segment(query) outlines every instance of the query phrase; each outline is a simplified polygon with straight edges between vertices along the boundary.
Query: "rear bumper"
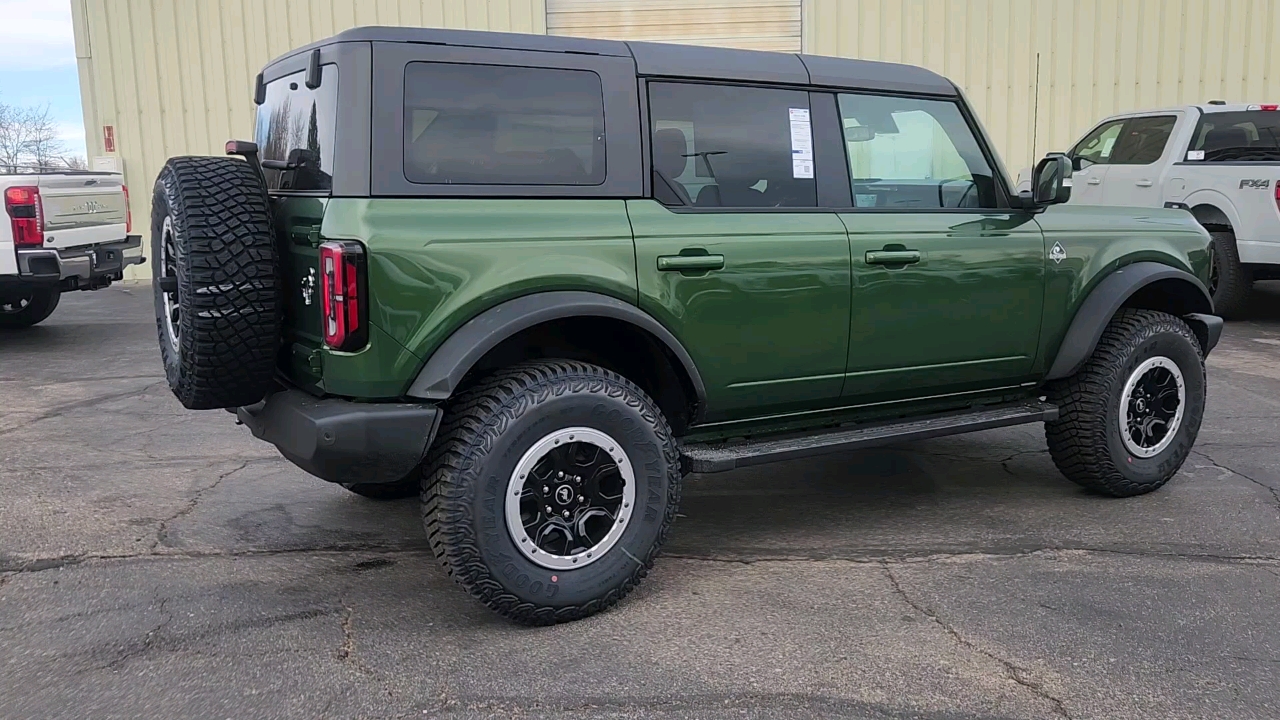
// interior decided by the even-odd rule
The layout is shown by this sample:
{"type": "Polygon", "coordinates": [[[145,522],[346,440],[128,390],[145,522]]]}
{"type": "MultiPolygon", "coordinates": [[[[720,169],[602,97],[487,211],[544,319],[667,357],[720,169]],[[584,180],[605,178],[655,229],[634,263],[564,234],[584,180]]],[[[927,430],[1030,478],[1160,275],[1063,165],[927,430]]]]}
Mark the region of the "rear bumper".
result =
{"type": "Polygon", "coordinates": [[[304,470],[329,482],[352,484],[371,484],[395,482],[404,478],[421,462],[438,427],[441,412],[438,407],[425,404],[358,403],[334,398],[320,399],[291,388],[275,393],[255,405],[237,408],[236,415],[256,437],[273,444],[289,460],[304,470]]]}
{"type": "Polygon", "coordinates": [[[132,235],[121,241],[94,245],[65,248],[43,248],[21,249],[16,250],[19,278],[33,282],[60,283],[64,290],[87,289],[96,289],[123,278],[123,271],[126,266],[143,262],[144,258],[140,256],[125,257],[125,251],[140,248],[142,236],[132,235]]]}

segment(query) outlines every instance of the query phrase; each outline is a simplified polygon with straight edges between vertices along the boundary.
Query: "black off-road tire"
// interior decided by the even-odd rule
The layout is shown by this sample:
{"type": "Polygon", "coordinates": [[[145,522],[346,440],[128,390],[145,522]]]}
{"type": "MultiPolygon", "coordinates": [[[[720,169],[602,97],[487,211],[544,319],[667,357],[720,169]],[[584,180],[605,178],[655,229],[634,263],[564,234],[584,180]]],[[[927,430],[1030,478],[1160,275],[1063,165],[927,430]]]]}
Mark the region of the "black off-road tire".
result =
{"type": "Polygon", "coordinates": [[[407,477],[399,481],[390,483],[342,483],[341,486],[350,492],[368,499],[379,501],[389,501],[419,496],[421,486],[421,476],[419,472],[413,472],[407,477]]]}
{"type": "Polygon", "coordinates": [[[1252,288],[1253,278],[1250,269],[1240,262],[1235,235],[1228,231],[1211,232],[1215,282],[1210,288],[1215,312],[1222,317],[1230,319],[1238,318],[1245,312],[1252,288]]]}
{"type": "Polygon", "coordinates": [[[427,462],[422,491],[422,518],[432,547],[447,572],[473,596],[502,616],[528,625],[544,625],[579,619],[611,607],[638,585],[652,567],[679,505],[682,477],[677,449],[669,425],[653,401],[630,381],[606,369],[576,361],[550,360],[522,364],[496,373],[452,402],[427,462]],[[517,546],[504,516],[505,497],[514,472],[523,455],[549,434],[578,426],[594,429],[615,438],[635,471],[635,508],[617,543],[585,567],[555,570],[533,563],[517,546]]]}
{"type": "Polygon", "coordinates": [[[1047,389],[1048,400],[1060,408],[1060,418],[1045,424],[1047,442],[1054,464],[1070,480],[1093,491],[1121,498],[1148,493],[1164,485],[1180,468],[1192,449],[1203,417],[1206,384],[1203,354],[1195,336],[1183,320],[1166,313],[1148,310],[1122,309],[1110,322],[1091,357],[1074,376],[1051,384],[1047,389]],[[1135,457],[1125,446],[1120,429],[1120,403],[1125,384],[1140,365],[1155,356],[1170,359],[1182,373],[1186,397],[1182,420],[1168,446],[1150,458],[1135,457]]]}
{"type": "Polygon", "coordinates": [[[158,335],[168,383],[175,396],[189,409],[227,408],[252,404],[262,399],[272,387],[281,332],[282,300],[277,259],[266,196],[259,177],[248,163],[232,157],[172,157],[161,170],[154,187],[152,213],[152,262],[158,335]],[[166,307],[166,283],[175,291],[166,307]],[[177,316],[173,333],[165,318],[177,316]]]}
{"type": "Polygon", "coordinates": [[[50,316],[59,304],[61,291],[57,286],[50,287],[34,287],[19,291],[13,291],[7,294],[0,293],[0,329],[16,329],[34,326],[50,316]]]}

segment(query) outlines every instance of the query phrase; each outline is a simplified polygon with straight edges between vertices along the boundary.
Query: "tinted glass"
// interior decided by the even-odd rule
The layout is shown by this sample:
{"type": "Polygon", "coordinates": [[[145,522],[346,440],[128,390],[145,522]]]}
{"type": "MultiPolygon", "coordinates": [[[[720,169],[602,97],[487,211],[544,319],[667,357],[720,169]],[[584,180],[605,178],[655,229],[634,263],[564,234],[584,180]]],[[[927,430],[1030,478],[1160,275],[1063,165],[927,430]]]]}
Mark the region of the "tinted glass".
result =
{"type": "Polygon", "coordinates": [[[665,202],[703,207],[816,207],[816,199],[808,93],[797,91],[688,84],[654,83],[649,85],[655,195],[665,202]]]}
{"type": "Polygon", "coordinates": [[[973,133],[954,102],[882,96],[841,94],[839,104],[851,171],[855,208],[997,208],[994,174],[973,133]]]}
{"type": "Polygon", "coordinates": [[[324,64],[320,86],[313,90],[305,86],[305,72],[298,72],[267,83],[264,103],[257,109],[255,136],[269,189],[283,190],[328,191],[332,185],[338,76],[337,66],[324,64]]]}
{"type": "Polygon", "coordinates": [[[589,71],[432,63],[412,63],[406,68],[404,122],[404,172],[409,182],[431,184],[599,185],[605,178],[603,95],[599,76],[589,71]]]}
{"type": "Polygon", "coordinates": [[[1116,142],[1109,161],[1113,165],[1144,165],[1154,163],[1160,159],[1176,122],[1176,116],[1163,116],[1132,118],[1127,120],[1116,142]]]}
{"type": "MultiPolygon", "coordinates": [[[[1280,111],[1245,111],[1243,112],[1207,113],[1201,117],[1189,150],[1204,153],[1199,159],[1207,162],[1246,161],[1280,161],[1280,111]]],[[[1188,156],[1188,161],[1196,156],[1188,156]]]]}
{"type": "Polygon", "coordinates": [[[1091,164],[1107,164],[1110,160],[1117,140],[1124,125],[1124,120],[1106,123],[1098,127],[1082,140],[1070,154],[1084,161],[1080,166],[1087,166],[1091,164]]]}

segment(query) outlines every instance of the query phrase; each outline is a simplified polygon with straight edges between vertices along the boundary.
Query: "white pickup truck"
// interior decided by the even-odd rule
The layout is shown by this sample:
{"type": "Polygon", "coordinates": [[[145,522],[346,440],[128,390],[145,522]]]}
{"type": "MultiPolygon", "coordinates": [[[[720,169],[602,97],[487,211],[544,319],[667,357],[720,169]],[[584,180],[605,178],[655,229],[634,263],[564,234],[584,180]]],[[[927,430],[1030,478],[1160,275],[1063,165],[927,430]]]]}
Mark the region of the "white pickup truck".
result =
{"type": "Polygon", "coordinates": [[[1101,121],[1067,152],[1074,166],[1071,203],[1125,206],[1182,208],[1190,211],[1213,236],[1215,266],[1210,288],[1218,315],[1238,316],[1244,308],[1253,279],[1280,279],[1280,105],[1231,105],[1216,101],[1203,105],[1146,111],[1114,116],[1101,121]]]}
{"type": "Polygon", "coordinates": [[[46,319],[57,306],[62,291],[101,289],[122,278],[126,266],[144,261],[140,254],[128,252],[140,247],[140,236],[132,235],[127,190],[119,173],[64,170],[37,170],[0,175],[0,191],[6,215],[0,217],[0,329],[27,327],[46,319]]]}

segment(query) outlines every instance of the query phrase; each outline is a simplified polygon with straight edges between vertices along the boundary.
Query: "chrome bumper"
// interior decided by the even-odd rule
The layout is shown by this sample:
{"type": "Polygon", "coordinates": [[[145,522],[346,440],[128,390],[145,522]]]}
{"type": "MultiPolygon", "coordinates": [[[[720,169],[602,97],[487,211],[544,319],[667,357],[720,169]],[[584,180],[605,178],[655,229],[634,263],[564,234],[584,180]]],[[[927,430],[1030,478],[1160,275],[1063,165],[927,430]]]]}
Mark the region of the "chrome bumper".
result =
{"type": "Polygon", "coordinates": [[[122,278],[124,268],[130,265],[139,264],[146,259],[141,256],[125,257],[125,251],[141,247],[141,236],[131,235],[122,241],[70,248],[43,248],[21,249],[16,250],[19,277],[35,281],[60,281],[77,278],[85,283],[98,279],[114,280],[122,278]]]}

